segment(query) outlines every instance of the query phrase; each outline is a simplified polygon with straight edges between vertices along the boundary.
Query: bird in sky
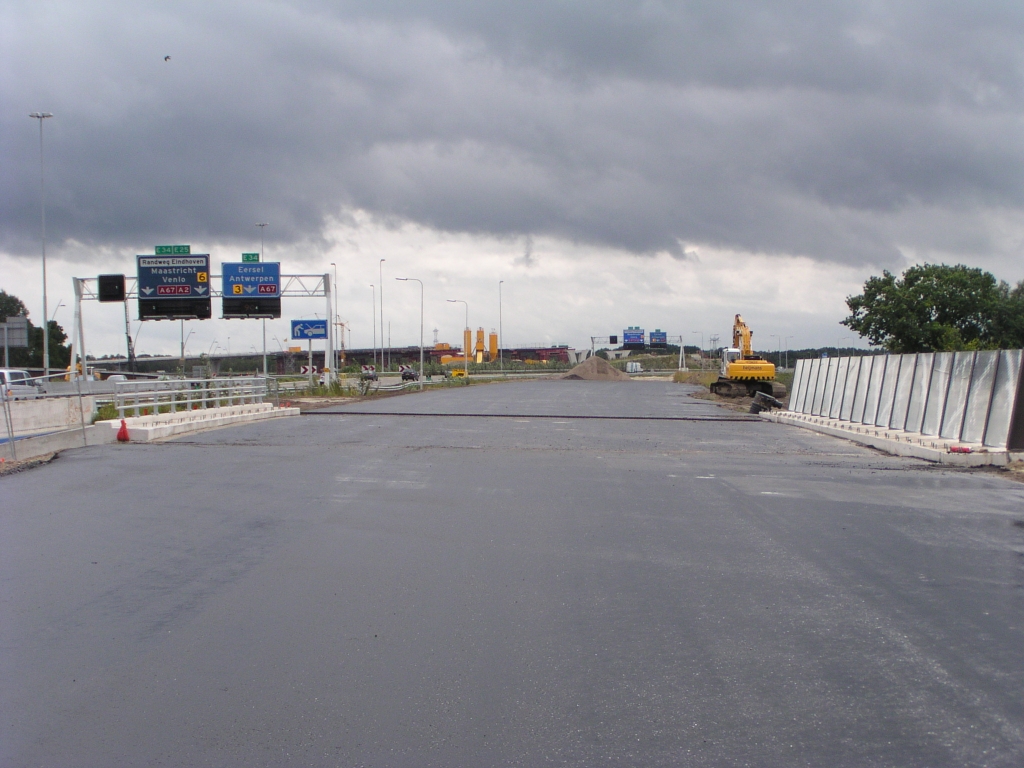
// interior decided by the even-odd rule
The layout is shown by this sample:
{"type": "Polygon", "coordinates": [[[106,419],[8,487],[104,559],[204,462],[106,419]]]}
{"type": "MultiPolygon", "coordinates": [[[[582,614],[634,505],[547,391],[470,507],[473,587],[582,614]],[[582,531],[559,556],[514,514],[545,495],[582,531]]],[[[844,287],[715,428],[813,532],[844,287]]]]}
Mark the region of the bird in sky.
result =
{"type": "Polygon", "coordinates": [[[171,60],[171,56],[170,55],[166,55],[164,58],[165,63],[166,62],[171,60]]]}

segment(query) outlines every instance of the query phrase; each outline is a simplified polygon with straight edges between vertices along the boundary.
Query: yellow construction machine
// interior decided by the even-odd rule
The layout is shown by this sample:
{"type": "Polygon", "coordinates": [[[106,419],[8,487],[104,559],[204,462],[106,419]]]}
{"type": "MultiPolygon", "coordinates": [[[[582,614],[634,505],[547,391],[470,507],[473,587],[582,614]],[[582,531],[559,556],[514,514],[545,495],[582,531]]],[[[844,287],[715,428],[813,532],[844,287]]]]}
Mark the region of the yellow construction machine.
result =
{"type": "Polygon", "coordinates": [[[751,343],[752,332],[738,313],[734,321],[732,347],[723,349],[719,379],[710,385],[711,392],[724,397],[756,396],[758,392],[777,398],[783,398],[787,392],[785,386],[775,380],[775,365],[753,353],[751,343]]]}

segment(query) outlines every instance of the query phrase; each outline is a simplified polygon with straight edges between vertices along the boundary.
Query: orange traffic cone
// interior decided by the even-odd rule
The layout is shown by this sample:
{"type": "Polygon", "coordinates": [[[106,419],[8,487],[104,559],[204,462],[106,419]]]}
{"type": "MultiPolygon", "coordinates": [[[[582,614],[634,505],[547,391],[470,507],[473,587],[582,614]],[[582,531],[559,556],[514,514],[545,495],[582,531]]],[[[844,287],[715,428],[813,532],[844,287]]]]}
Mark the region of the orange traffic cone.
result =
{"type": "Polygon", "coordinates": [[[120,428],[118,431],[116,438],[118,442],[129,442],[130,440],[129,434],[126,422],[124,419],[122,419],[120,428]]]}

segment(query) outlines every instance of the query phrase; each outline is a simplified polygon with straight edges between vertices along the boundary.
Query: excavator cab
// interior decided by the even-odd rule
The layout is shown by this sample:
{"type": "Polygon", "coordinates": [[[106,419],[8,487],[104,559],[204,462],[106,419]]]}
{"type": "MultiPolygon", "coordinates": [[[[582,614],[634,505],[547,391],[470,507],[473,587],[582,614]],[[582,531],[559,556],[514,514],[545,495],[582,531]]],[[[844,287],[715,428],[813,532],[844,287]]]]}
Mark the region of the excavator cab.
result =
{"type": "Polygon", "coordinates": [[[723,349],[720,374],[722,376],[728,376],[728,369],[730,364],[742,359],[743,355],[740,349],[732,347],[723,349]]]}

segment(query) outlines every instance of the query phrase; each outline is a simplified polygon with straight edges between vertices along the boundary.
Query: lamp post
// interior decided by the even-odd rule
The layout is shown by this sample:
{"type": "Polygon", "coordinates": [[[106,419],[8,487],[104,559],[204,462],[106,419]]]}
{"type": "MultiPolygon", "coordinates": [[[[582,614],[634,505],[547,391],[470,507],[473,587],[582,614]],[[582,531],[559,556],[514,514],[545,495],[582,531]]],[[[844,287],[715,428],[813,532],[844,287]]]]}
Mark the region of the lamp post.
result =
{"type": "Polygon", "coordinates": [[[194,329],[190,329],[189,335],[185,336],[183,328],[183,318],[180,322],[181,328],[181,338],[180,361],[183,379],[187,377],[185,373],[185,347],[188,340],[194,332],[194,329]]]}
{"type": "Polygon", "coordinates": [[[781,356],[782,352],[781,351],[782,339],[781,335],[777,334],[770,334],[769,337],[774,338],[778,340],[778,358],[777,365],[781,365],[781,356]]]}
{"type": "MultiPolygon", "coordinates": [[[[470,328],[468,321],[468,302],[461,300],[452,300],[450,299],[446,302],[453,303],[463,303],[465,306],[465,318],[466,316],[465,325],[466,331],[469,332],[470,328]]],[[[464,335],[464,359],[466,382],[469,383],[468,368],[468,344],[465,343],[465,333],[464,335]]]]}
{"type": "Polygon", "coordinates": [[[263,259],[263,228],[268,223],[264,221],[257,221],[255,225],[259,227],[259,260],[262,261],[263,259]]]}
{"type": "MultiPolygon", "coordinates": [[[[41,240],[42,262],[42,311],[44,327],[43,332],[43,358],[44,378],[48,377],[50,372],[49,365],[49,331],[48,324],[46,251],[45,208],[45,198],[43,136],[43,120],[53,117],[52,113],[44,112],[32,112],[29,116],[39,121],[40,150],[40,179],[41,201],[41,240]]],[[[76,362],[72,360],[69,365],[74,368],[76,362]]],[[[82,357],[84,363],[85,357],[83,350],[82,357]]]]}
{"type": "MultiPolygon", "coordinates": [[[[334,281],[333,285],[334,295],[334,317],[332,323],[332,333],[336,333],[338,326],[338,292],[337,269],[336,262],[329,265],[333,267],[334,277],[334,281]]],[[[339,351],[338,346],[336,343],[333,347],[332,371],[335,373],[332,378],[336,379],[339,359],[339,351]]],[[[344,346],[344,338],[342,338],[342,346],[344,346]]]]}
{"type": "Polygon", "coordinates": [[[379,295],[380,321],[381,355],[380,368],[384,369],[384,338],[385,340],[383,313],[383,294],[382,271],[382,265],[386,259],[382,258],[379,261],[379,284],[381,288],[379,295]]]}
{"type": "Polygon", "coordinates": [[[786,346],[785,355],[785,362],[784,369],[788,369],[788,356],[789,340],[795,337],[791,335],[785,337],[784,345],[786,346]]]}
{"type": "MultiPolygon", "coordinates": [[[[266,344],[266,319],[263,317],[262,322],[263,348],[263,374],[265,378],[268,374],[268,370],[266,344]]],[[[263,262],[264,258],[264,229],[267,225],[267,222],[259,222],[255,224],[260,228],[261,234],[260,261],[263,262]]]]}
{"type": "Polygon", "coordinates": [[[376,293],[374,284],[370,284],[372,291],[373,303],[371,319],[371,324],[373,328],[373,359],[375,368],[377,364],[376,329],[377,320],[376,315],[376,293]]]}
{"type": "Polygon", "coordinates": [[[499,336],[498,340],[499,352],[499,359],[500,371],[504,376],[503,361],[503,357],[502,344],[503,340],[502,325],[502,288],[503,280],[499,280],[499,336]]]}
{"type": "Polygon", "coordinates": [[[701,337],[701,347],[700,351],[701,369],[702,371],[704,368],[704,337],[702,331],[692,331],[692,334],[699,334],[701,337]]]}
{"type": "Polygon", "coordinates": [[[420,343],[420,358],[419,379],[420,389],[422,390],[424,386],[424,346],[423,342],[424,296],[424,287],[421,280],[414,278],[396,278],[396,280],[403,281],[414,281],[420,283],[421,293],[420,343]]]}

